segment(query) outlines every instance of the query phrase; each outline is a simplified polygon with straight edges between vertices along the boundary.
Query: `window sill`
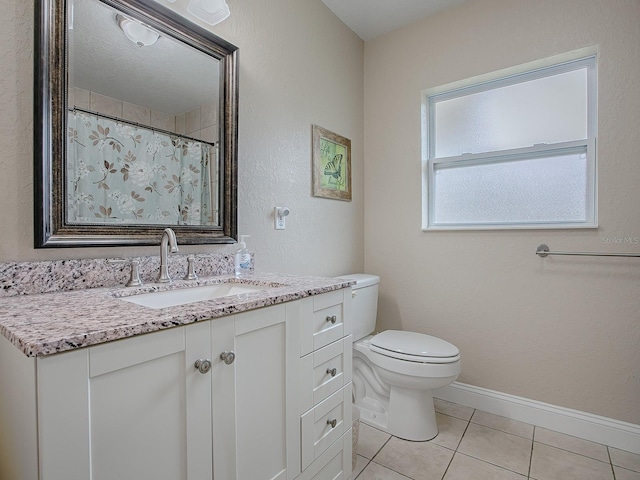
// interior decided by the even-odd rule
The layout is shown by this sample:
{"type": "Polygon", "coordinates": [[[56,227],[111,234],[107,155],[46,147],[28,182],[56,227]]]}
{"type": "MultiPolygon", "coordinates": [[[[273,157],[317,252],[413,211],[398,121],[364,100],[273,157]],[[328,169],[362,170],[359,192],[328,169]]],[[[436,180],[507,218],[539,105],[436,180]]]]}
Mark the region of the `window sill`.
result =
{"type": "Polygon", "coordinates": [[[438,231],[446,231],[471,230],[475,231],[506,230],[557,230],[566,229],[570,230],[581,229],[598,229],[598,225],[589,223],[579,224],[497,224],[475,225],[437,225],[425,227],[421,227],[423,232],[438,231]]]}

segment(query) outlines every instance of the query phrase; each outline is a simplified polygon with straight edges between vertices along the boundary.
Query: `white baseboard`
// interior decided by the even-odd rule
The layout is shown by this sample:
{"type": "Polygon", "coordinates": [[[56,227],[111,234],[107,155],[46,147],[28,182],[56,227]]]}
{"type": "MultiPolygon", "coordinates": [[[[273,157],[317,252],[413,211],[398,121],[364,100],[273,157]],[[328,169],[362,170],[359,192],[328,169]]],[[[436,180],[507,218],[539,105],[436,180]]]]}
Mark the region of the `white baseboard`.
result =
{"type": "Polygon", "coordinates": [[[538,426],[627,451],[640,454],[640,425],[633,424],[584,412],[557,406],[457,382],[453,382],[450,386],[434,390],[434,397],[509,418],[538,426]]]}

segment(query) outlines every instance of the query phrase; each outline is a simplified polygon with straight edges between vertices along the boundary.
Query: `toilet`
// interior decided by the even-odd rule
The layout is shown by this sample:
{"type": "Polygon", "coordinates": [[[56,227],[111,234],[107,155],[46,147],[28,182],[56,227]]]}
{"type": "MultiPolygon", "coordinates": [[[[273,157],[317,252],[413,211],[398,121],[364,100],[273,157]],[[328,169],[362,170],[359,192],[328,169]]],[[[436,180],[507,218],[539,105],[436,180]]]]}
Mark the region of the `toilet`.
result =
{"type": "Polygon", "coordinates": [[[432,394],[433,389],[446,386],[455,381],[461,370],[460,352],[457,347],[439,338],[415,332],[390,330],[374,334],[376,322],[379,276],[365,274],[352,274],[340,276],[357,282],[352,288],[353,348],[353,391],[354,403],[360,410],[360,421],[393,435],[407,440],[418,441],[430,440],[438,434],[432,394]]]}

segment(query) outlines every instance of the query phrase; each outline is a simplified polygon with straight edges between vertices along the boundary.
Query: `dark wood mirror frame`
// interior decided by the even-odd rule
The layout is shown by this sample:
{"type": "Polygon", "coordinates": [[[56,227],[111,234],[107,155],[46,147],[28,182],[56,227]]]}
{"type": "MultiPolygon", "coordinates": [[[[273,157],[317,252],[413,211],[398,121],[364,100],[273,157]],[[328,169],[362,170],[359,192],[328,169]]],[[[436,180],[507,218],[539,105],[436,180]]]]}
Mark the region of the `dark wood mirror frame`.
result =
{"type": "Polygon", "coordinates": [[[220,64],[220,110],[223,115],[220,143],[222,219],[220,226],[142,225],[73,225],[65,223],[65,173],[67,117],[66,20],[66,0],[35,0],[34,130],[34,220],[35,248],[66,247],[154,245],[159,243],[163,230],[168,226],[174,229],[180,244],[202,244],[235,243],[237,235],[238,52],[236,47],[201,27],[189,22],[181,16],[152,0],[99,0],[105,4],[219,60],[220,64]]]}

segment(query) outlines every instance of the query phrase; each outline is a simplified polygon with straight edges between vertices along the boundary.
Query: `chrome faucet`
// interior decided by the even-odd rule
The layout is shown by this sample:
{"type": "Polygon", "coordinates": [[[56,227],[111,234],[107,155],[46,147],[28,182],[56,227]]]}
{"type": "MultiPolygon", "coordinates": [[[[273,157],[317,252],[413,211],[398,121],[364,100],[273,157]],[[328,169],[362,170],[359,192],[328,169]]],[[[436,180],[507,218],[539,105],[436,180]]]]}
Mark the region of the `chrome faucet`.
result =
{"type": "Polygon", "coordinates": [[[160,283],[167,283],[172,282],[168,272],[167,258],[169,253],[174,253],[178,252],[177,240],[174,231],[170,228],[166,228],[163,233],[160,248],[160,272],[157,281],[160,283]]]}

